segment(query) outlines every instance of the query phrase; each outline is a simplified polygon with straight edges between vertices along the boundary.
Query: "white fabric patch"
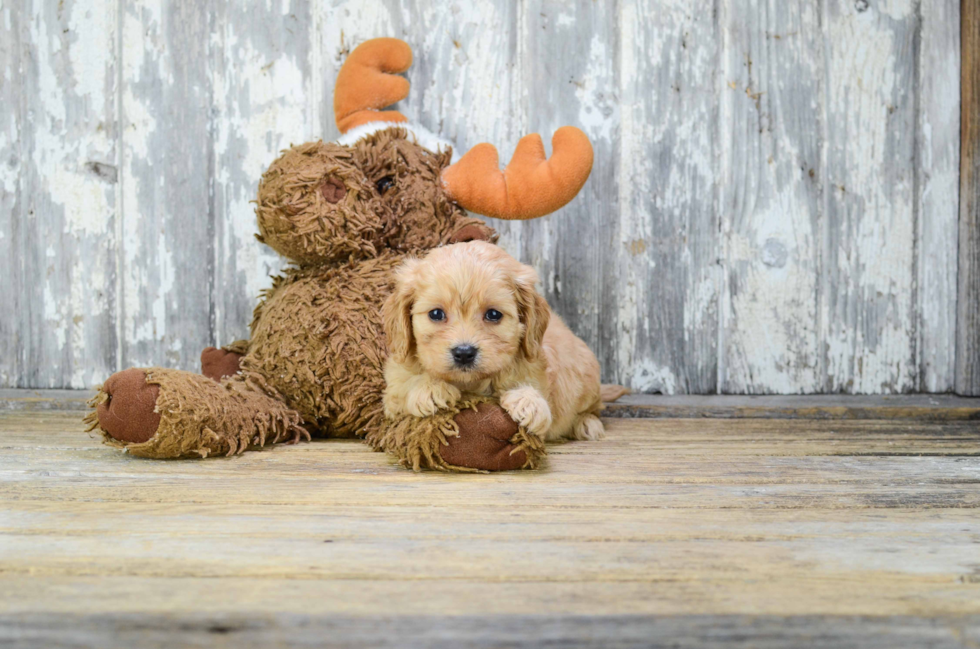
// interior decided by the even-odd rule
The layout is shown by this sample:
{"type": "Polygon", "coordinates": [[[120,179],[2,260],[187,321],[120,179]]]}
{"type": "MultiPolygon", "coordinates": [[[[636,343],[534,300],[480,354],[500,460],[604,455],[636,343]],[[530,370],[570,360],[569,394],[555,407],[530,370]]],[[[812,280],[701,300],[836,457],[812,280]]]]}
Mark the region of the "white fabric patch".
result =
{"type": "Polygon", "coordinates": [[[394,127],[404,128],[417,144],[433,152],[445,151],[452,147],[453,151],[452,158],[453,163],[457,162],[460,157],[459,151],[449,141],[442,138],[420,125],[409,122],[394,123],[390,122],[378,121],[366,123],[349,130],[340,137],[336,142],[344,146],[351,146],[361,139],[372,134],[384,129],[394,127]]]}

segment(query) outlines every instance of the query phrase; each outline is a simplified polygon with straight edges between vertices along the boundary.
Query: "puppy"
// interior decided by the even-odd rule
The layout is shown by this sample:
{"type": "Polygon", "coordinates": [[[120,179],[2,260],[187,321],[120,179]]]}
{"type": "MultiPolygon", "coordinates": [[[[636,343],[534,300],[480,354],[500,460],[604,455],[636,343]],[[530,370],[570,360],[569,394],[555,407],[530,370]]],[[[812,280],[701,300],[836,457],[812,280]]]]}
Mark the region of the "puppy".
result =
{"type": "Polygon", "coordinates": [[[407,414],[424,417],[456,403],[464,393],[496,397],[513,419],[531,433],[548,440],[563,438],[594,440],[604,436],[604,427],[597,415],[602,407],[599,364],[593,353],[566,326],[534,288],[538,278],[534,268],[523,265],[495,245],[480,240],[433,249],[424,259],[409,259],[396,271],[396,290],[384,305],[384,323],[390,352],[385,371],[387,385],[384,397],[385,414],[391,417],[407,414]]]}

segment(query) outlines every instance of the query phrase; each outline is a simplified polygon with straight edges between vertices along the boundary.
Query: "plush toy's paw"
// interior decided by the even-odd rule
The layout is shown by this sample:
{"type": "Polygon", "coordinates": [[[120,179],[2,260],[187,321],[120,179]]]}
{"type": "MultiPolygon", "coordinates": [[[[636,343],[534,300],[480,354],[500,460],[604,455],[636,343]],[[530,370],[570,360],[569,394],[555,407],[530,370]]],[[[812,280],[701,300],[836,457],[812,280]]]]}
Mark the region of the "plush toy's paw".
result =
{"type": "Polygon", "coordinates": [[[492,242],[496,239],[494,230],[484,225],[472,223],[462,227],[451,235],[448,241],[450,244],[474,241],[483,241],[492,242]]]}
{"type": "Polygon", "coordinates": [[[605,433],[604,426],[599,418],[594,415],[585,415],[576,422],[572,432],[572,438],[576,440],[591,441],[599,440],[605,438],[605,433]]]}
{"type": "Polygon", "coordinates": [[[431,416],[440,410],[454,406],[462,396],[459,389],[448,383],[436,380],[425,380],[420,382],[410,390],[406,398],[406,407],[409,413],[417,417],[424,417],[431,416]]]}
{"type": "Polygon", "coordinates": [[[489,471],[499,471],[521,469],[528,459],[525,452],[509,441],[518,433],[518,424],[501,408],[495,404],[481,403],[476,407],[460,411],[454,418],[459,431],[458,436],[447,437],[448,446],[442,447],[439,453],[444,461],[456,466],[489,471]]]}
{"type": "Polygon", "coordinates": [[[129,443],[143,443],[154,437],[160,424],[160,415],[155,410],[160,388],[157,384],[147,384],[145,371],[137,368],[131,368],[114,374],[107,379],[101,389],[108,397],[97,405],[97,415],[99,427],[111,437],[119,441],[129,443]]]}
{"type": "Polygon", "coordinates": [[[417,471],[424,469],[465,472],[474,470],[495,471],[537,468],[546,456],[545,444],[542,438],[526,433],[498,404],[479,400],[470,400],[430,417],[420,418],[405,415],[386,419],[384,425],[368,433],[366,439],[375,449],[387,451],[395,455],[403,465],[417,471]]]}
{"type": "Polygon", "coordinates": [[[539,391],[529,386],[524,386],[504,392],[501,396],[500,404],[515,421],[526,428],[528,432],[542,437],[546,435],[552,423],[552,417],[548,403],[539,391]]]}
{"type": "Polygon", "coordinates": [[[226,350],[213,347],[206,347],[201,354],[201,373],[205,376],[219,382],[225,377],[232,376],[238,373],[240,369],[240,362],[242,354],[226,350]]]}

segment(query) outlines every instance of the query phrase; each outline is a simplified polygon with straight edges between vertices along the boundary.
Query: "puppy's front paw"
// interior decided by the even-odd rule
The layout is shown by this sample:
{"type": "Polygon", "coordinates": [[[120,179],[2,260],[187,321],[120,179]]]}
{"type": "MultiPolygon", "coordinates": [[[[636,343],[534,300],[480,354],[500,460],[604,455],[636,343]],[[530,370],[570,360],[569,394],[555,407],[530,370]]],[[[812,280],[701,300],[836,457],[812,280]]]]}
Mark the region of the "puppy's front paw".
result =
{"type": "Polygon", "coordinates": [[[552,417],[548,403],[539,391],[529,386],[525,386],[504,392],[501,397],[500,405],[517,423],[526,428],[528,432],[543,437],[547,434],[552,422],[552,417]]]}
{"type": "Polygon", "coordinates": [[[425,417],[433,415],[440,410],[455,405],[461,396],[461,392],[454,385],[441,381],[423,381],[409,392],[406,401],[406,405],[409,412],[416,417],[425,417]]]}

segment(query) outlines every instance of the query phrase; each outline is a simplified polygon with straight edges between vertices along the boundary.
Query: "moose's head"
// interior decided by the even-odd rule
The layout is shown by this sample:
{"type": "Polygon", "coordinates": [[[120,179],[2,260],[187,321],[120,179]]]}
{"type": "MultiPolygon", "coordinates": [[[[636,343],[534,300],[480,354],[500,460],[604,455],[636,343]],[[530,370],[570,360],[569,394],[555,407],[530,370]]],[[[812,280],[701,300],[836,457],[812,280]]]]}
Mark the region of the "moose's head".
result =
{"type": "Polygon", "coordinates": [[[501,219],[531,219],[551,213],[569,202],[579,191],[591,171],[593,152],[587,137],[575,127],[562,127],[552,136],[553,156],[547,160],[541,138],[535,134],[522,138],[508,167],[501,173],[496,149],[490,144],[478,144],[452,165],[452,147],[420,127],[410,124],[400,112],[380,110],[408,96],[409,82],[398,74],[406,71],[412,63],[412,51],[404,41],[383,37],[364,42],[349,55],[337,76],[334,103],[335,118],[343,136],[335,143],[317,142],[291,147],[272,163],[260,182],[256,210],[261,240],[300,265],[318,264],[351,257],[372,257],[385,249],[422,250],[451,242],[477,238],[495,240],[494,230],[467,215],[466,210],[501,219]]]}

